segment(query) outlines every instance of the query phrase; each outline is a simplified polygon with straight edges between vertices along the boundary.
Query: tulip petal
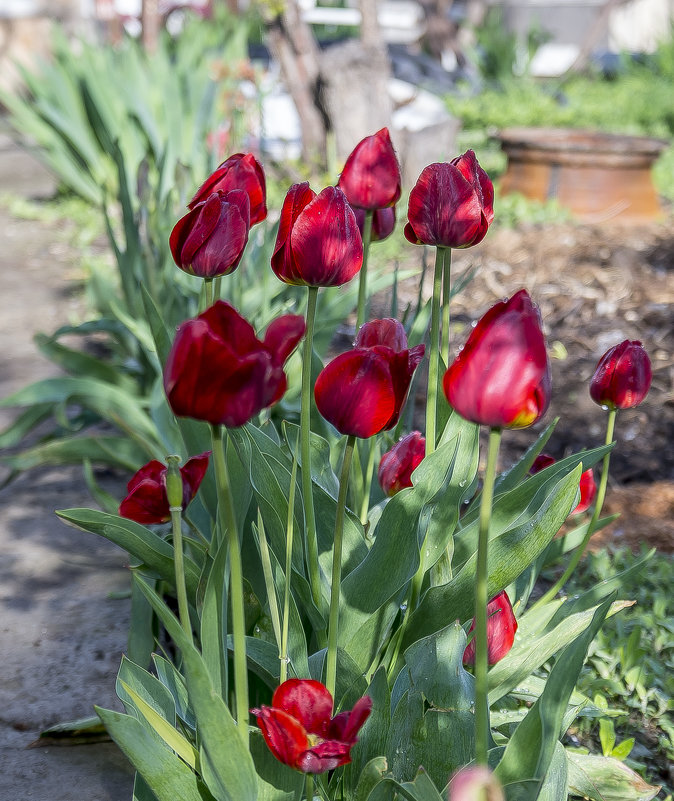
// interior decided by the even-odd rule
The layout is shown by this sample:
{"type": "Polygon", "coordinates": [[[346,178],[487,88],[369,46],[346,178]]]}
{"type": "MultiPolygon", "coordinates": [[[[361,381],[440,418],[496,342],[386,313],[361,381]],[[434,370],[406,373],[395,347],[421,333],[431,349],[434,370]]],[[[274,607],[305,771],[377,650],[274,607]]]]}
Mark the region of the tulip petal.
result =
{"type": "Polygon", "coordinates": [[[201,248],[214,231],[220,222],[222,199],[219,194],[215,193],[186,216],[193,219],[192,225],[182,245],[180,257],[183,265],[191,265],[198,249],[201,248]]]}
{"type": "Polygon", "coordinates": [[[366,348],[373,347],[377,345],[384,345],[396,351],[402,351],[407,349],[408,345],[407,338],[404,327],[397,319],[391,318],[383,318],[370,321],[365,323],[358,331],[355,342],[355,346],[366,348]]]}
{"type": "Polygon", "coordinates": [[[304,318],[300,315],[285,315],[274,320],[268,327],[264,339],[264,344],[270,351],[274,360],[278,365],[283,365],[295,349],[304,335],[306,326],[304,318]]]}
{"type": "Polygon", "coordinates": [[[147,479],[138,483],[121,503],[119,509],[119,515],[145,525],[157,524],[165,522],[170,519],[169,505],[164,485],[152,479],[147,479]]]}
{"type": "Polygon", "coordinates": [[[300,765],[300,759],[308,748],[309,744],[307,733],[299,721],[282,709],[264,706],[260,708],[251,710],[257,717],[258,725],[269,748],[277,759],[283,763],[299,770],[304,770],[300,765]]]}
{"type": "Polygon", "coordinates": [[[219,207],[220,215],[211,234],[188,260],[185,254],[191,245],[191,237],[200,235],[197,225],[183,248],[183,257],[191,272],[203,278],[210,278],[231,273],[238,266],[248,240],[249,226],[249,207],[247,195],[239,190],[227,194],[228,201],[221,199],[219,207]],[[230,196],[234,196],[234,202],[229,201],[230,196]]]}
{"type": "Polygon", "coordinates": [[[338,184],[352,206],[370,210],[380,209],[395,204],[400,197],[401,191],[400,167],[393,146],[388,129],[384,128],[373,135],[366,137],[356,146],[347,159],[338,184]]]}
{"type": "Polygon", "coordinates": [[[217,168],[198,189],[188,207],[191,209],[217,191],[227,193],[233,190],[243,190],[249,198],[249,222],[251,226],[263,220],[267,216],[266,199],[266,182],[263,168],[252,154],[244,154],[238,153],[231,156],[217,168]]]}
{"type": "Polygon", "coordinates": [[[307,181],[290,187],[285,197],[281,212],[278,231],[275,245],[271,260],[272,269],[279,278],[288,284],[303,284],[302,276],[296,268],[293,257],[291,243],[291,233],[299,215],[310,202],[316,197],[316,193],[312,191],[307,181]]]}
{"type": "Polygon", "coordinates": [[[196,456],[191,457],[180,469],[183,485],[183,508],[186,508],[194,497],[207,471],[211,452],[209,451],[196,456]]]}
{"type": "Polygon", "coordinates": [[[300,722],[309,733],[325,736],[330,720],[333,704],[332,696],[324,685],[318,681],[307,679],[289,679],[275,690],[272,701],[273,707],[282,709],[300,722]]]}
{"type": "Polygon", "coordinates": [[[299,757],[297,765],[298,769],[305,773],[321,773],[332,770],[351,761],[350,756],[350,745],[332,741],[328,741],[320,744],[311,748],[299,757]]]}
{"type": "Polygon", "coordinates": [[[163,480],[163,475],[167,469],[166,465],[160,461],[156,460],[152,460],[139,469],[129,481],[127,484],[127,491],[130,492],[143,481],[150,480],[159,483],[163,480]]]}
{"type": "MultiPolygon", "coordinates": [[[[488,664],[494,665],[507,655],[512,647],[518,626],[507,592],[503,591],[490,600],[487,606],[487,614],[488,664]]],[[[463,664],[474,664],[475,658],[475,638],[466,647],[463,657],[463,664]]],[[[475,620],[473,619],[469,632],[473,631],[475,627],[475,620]]]]}
{"type": "Polygon", "coordinates": [[[372,706],[372,699],[368,696],[362,696],[355,704],[353,708],[350,712],[343,712],[336,716],[331,722],[329,733],[331,739],[336,739],[351,746],[357,742],[357,734],[368,718],[371,712],[372,706]]]}

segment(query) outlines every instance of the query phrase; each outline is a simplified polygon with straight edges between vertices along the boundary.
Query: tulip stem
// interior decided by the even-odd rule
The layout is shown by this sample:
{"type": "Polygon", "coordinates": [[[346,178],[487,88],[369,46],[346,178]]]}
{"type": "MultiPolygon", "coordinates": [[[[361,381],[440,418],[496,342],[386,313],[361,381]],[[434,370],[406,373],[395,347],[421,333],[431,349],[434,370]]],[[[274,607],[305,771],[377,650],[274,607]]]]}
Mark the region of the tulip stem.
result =
{"type": "MultiPolygon", "coordinates": [[[[553,599],[566,583],[573,573],[585,552],[591,537],[594,532],[601,513],[607,488],[611,450],[604,457],[602,465],[602,471],[593,514],[582,542],[575,551],[567,567],[560,578],[555,583],[537,602],[535,606],[543,605],[553,599]]],[[[609,409],[605,444],[610,445],[613,441],[617,409],[609,409]]]]}
{"type": "Polygon", "coordinates": [[[452,251],[449,247],[444,249],[442,289],[442,334],[441,354],[446,368],[449,364],[450,340],[450,290],[451,268],[452,251]]]}
{"type": "Polygon", "coordinates": [[[488,668],[487,615],[488,595],[488,542],[498,455],[502,433],[500,428],[491,428],[490,431],[486,466],[480,507],[475,596],[475,717],[476,761],[477,765],[487,765],[487,759],[489,735],[489,714],[487,674],[488,668]]]}
{"type": "Polygon", "coordinates": [[[305,783],[306,801],[313,801],[314,795],[314,779],[313,774],[309,773],[305,773],[305,783]]]}
{"type": "Polygon", "coordinates": [[[218,514],[221,538],[227,532],[228,540],[230,571],[230,591],[231,605],[236,718],[240,734],[245,744],[248,744],[249,710],[245,632],[244,592],[242,562],[234,502],[226,461],[222,426],[212,425],[213,454],[218,495],[218,514]]]}
{"type": "MultiPolygon", "coordinates": [[[[311,369],[313,346],[313,340],[318,290],[318,287],[308,287],[305,336],[303,351],[300,428],[300,441],[302,472],[302,487],[306,533],[308,570],[313,603],[319,611],[323,610],[314,505],[311,469],[310,424],[311,401],[311,369]]],[[[325,632],[317,631],[317,637],[321,648],[325,646],[325,632]]]]}
{"type": "Polygon", "coordinates": [[[356,334],[364,322],[367,315],[368,298],[367,295],[367,268],[368,258],[374,214],[373,210],[366,210],[363,231],[363,258],[362,265],[359,276],[359,289],[356,328],[356,334]]]}
{"type": "Polygon", "coordinates": [[[213,279],[204,279],[205,309],[210,308],[214,301],[214,294],[213,279]]]}
{"type": "Polygon", "coordinates": [[[439,349],[441,292],[442,286],[444,254],[445,248],[437,247],[434,274],[431,314],[430,349],[427,392],[426,415],[426,457],[434,452],[436,445],[436,429],[437,401],[439,370],[439,349]]]}
{"type": "Polygon", "coordinates": [[[294,451],[295,455],[292,467],[290,483],[288,507],[286,541],[285,585],[280,656],[280,684],[286,680],[289,659],[288,652],[289,615],[290,605],[290,592],[292,573],[292,555],[294,532],[294,505],[298,463],[297,454],[297,442],[294,451]]]}
{"type": "Polygon", "coordinates": [[[342,547],[346,499],[350,470],[355,442],[355,435],[349,435],[346,442],[340,477],[339,493],[337,503],[333,549],[332,578],[331,589],[326,666],[326,687],[335,699],[338,627],[339,606],[342,560],[342,547]]]}
{"type": "Polygon", "coordinates": [[[363,526],[367,523],[371,489],[375,461],[378,450],[378,445],[376,437],[371,437],[368,445],[369,449],[368,460],[365,470],[364,481],[363,494],[360,515],[360,520],[363,526]]]}
{"type": "Polygon", "coordinates": [[[192,630],[189,613],[184,571],[183,547],[182,532],[182,506],[175,507],[171,505],[170,509],[173,539],[176,588],[180,623],[191,641],[192,637],[192,630]]]}

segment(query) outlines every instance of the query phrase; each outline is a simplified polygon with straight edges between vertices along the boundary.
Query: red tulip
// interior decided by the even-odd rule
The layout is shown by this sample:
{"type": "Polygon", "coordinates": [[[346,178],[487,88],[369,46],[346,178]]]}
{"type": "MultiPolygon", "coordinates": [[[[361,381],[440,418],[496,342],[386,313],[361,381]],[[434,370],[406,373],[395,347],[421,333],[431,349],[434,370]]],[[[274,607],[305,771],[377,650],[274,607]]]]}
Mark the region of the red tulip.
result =
{"type": "MultiPolygon", "coordinates": [[[[396,221],[395,206],[385,208],[377,209],[373,212],[371,235],[371,242],[382,241],[388,237],[394,230],[396,221]]],[[[366,214],[365,210],[358,208],[354,208],[354,211],[361,236],[363,235],[366,214]]]]}
{"type": "Polygon", "coordinates": [[[257,721],[268,747],[279,761],[301,772],[317,774],[332,770],[351,761],[350,750],[357,741],[357,734],[371,713],[372,701],[367,695],[357,701],[352,711],[343,712],[332,718],[333,699],[326,687],[318,681],[302,679],[289,679],[277,688],[272,699],[272,705],[250,710],[257,716],[257,721]]]}
{"type": "MultiPolygon", "coordinates": [[[[591,505],[596,494],[597,488],[593,469],[591,468],[582,473],[579,481],[580,499],[578,504],[569,514],[579,514],[586,511],[591,505]]],[[[555,459],[547,454],[540,454],[535,460],[529,471],[532,475],[555,463],[555,459]]]]}
{"type": "Polygon", "coordinates": [[[378,473],[379,483],[386,494],[391,497],[403,489],[412,486],[411,474],[421,462],[425,455],[425,439],[419,431],[414,431],[401,439],[386,453],[381,458],[378,473]]]}
{"type": "Polygon", "coordinates": [[[265,219],[267,215],[266,198],[266,185],[264,172],[262,166],[252,154],[243,154],[239,153],[231,156],[218,167],[196,192],[188,207],[192,209],[199,203],[204,201],[214,192],[219,191],[225,193],[235,189],[244,190],[250,199],[250,222],[251,226],[265,219]]]}
{"type": "MultiPolygon", "coordinates": [[[[120,503],[119,515],[142,524],[158,524],[170,521],[170,511],[166,488],[167,466],[157,460],[152,460],[137,471],[127,485],[127,497],[120,503]]],[[[191,458],[180,469],[183,489],[182,508],[186,508],[195,496],[208,467],[210,451],[191,458]]]]}
{"type": "Polygon", "coordinates": [[[338,356],[323,369],[315,384],[314,395],[319,412],[343,434],[366,438],[393,427],[397,423],[408,393],[414,371],[423,357],[425,346],[421,345],[408,349],[404,328],[397,320],[386,319],[367,322],[358,333],[354,349],[338,356]]]}
{"type": "Polygon", "coordinates": [[[229,303],[218,301],[196,318],[179,325],[164,371],[164,387],[169,403],[175,414],[231,427],[241,426],[262,410],[280,400],[288,386],[283,365],[304,334],[305,324],[301,316],[287,314],[270,323],[263,341],[258,340],[252,327],[229,303]]]}
{"type": "Polygon", "coordinates": [[[387,127],[373,135],[366,137],[357,145],[349,156],[340,177],[338,184],[352,206],[368,210],[380,209],[394,205],[401,196],[401,178],[399,165],[387,127]]]}
{"type": "Polygon", "coordinates": [[[329,186],[316,196],[307,182],[293,185],[288,192],[284,201],[276,242],[271,262],[272,269],[281,280],[288,284],[314,286],[339,286],[351,280],[361,268],[363,257],[362,240],[353,210],[340,189],[329,186]]]}
{"type": "Polygon", "coordinates": [[[493,206],[494,194],[492,182],[479,165],[473,151],[469,150],[464,154],[448,163],[433,163],[424,169],[410,195],[408,215],[409,221],[404,230],[406,238],[414,244],[425,244],[443,247],[464,248],[477,244],[483,239],[494,217],[493,206]]]}
{"type": "Polygon", "coordinates": [[[450,405],[466,419],[495,428],[518,428],[530,426],[544,414],[549,404],[551,387],[550,370],[539,313],[525,290],[521,290],[509,300],[497,303],[484,315],[470,335],[466,344],[444,376],[443,388],[450,405]]]}
{"type": "MultiPolygon", "coordinates": [[[[487,606],[487,645],[488,664],[493,665],[500,661],[511,650],[518,627],[507,592],[503,591],[490,600],[487,606]]],[[[463,664],[475,664],[475,638],[466,646],[463,656],[463,664]]],[[[468,633],[473,631],[475,627],[475,619],[473,619],[468,633]]]]}
{"type": "Polygon", "coordinates": [[[238,265],[247,244],[249,229],[249,202],[247,194],[241,190],[233,190],[227,193],[216,192],[198,204],[186,215],[177,222],[171,234],[169,244],[175,263],[184,271],[203,278],[212,278],[231,273],[238,265]]]}
{"type": "Polygon", "coordinates": [[[625,409],[635,407],[643,401],[650,388],[652,377],[652,372],[650,360],[640,341],[625,340],[607,351],[600,359],[590,383],[590,395],[597,404],[613,409],[625,409]]]}

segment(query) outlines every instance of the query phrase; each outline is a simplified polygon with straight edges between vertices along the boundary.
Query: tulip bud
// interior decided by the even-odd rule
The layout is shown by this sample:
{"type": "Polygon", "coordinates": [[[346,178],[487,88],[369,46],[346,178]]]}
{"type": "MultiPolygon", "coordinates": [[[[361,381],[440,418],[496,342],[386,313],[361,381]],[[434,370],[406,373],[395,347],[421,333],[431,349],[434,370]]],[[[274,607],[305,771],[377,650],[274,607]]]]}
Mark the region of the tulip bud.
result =
{"type": "MultiPolygon", "coordinates": [[[[594,470],[591,468],[582,473],[579,482],[580,499],[578,505],[569,513],[574,515],[584,513],[591,505],[597,491],[597,485],[594,476],[594,470]]],[[[549,455],[541,453],[535,460],[530,468],[529,473],[533,475],[542,470],[555,463],[555,459],[549,455]]]]}
{"type": "Polygon", "coordinates": [[[449,793],[448,801],[506,801],[500,784],[496,778],[486,766],[473,765],[460,769],[451,779],[448,788],[449,793]]]}
{"type": "Polygon", "coordinates": [[[391,497],[403,489],[412,486],[411,475],[424,458],[425,452],[425,438],[417,430],[400,439],[387,453],[382,456],[378,472],[379,483],[386,494],[391,497]]]}
{"type": "Polygon", "coordinates": [[[252,154],[244,154],[238,153],[230,157],[219,166],[197,191],[187,208],[192,209],[199,203],[208,199],[212,193],[219,192],[226,193],[235,189],[243,190],[248,196],[250,205],[250,222],[251,226],[265,219],[267,215],[266,200],[266,185],[264,172],[262,166],[252,154]]]}
{"type": "MultiPolygon", "coordinates": [[[[487,608],[487,623],[488,661],[489,665],[494,665],[507,655],[512,647],[518,626],[507,592],[503,591],[489,601],[487,608]]],[[[463,656],[463,664],[475,664],[475,638],[466,646],[463,656]]],[[[468,633],[473,631],[475,627],[475,619],[473,619],[468,633]]]]}
{"type": "MultiPolygon", "coordinates": [[[[377,209],[373,211],[371,234],[371,242],[383,241],[392,233],[395,227],[396,219],[395,205],[387,208],[377,209]]],[[[364,209],[354,207],[354,212],[361,235],[363,237],[366,213],[364,209]]]]}
{"type": "Polygon", "coordinates": [[[625,409],[635,407],[643,401],[651,385],[652,373],[650,360],[641,342],[625,340],[607,351],[600,359],[590,383],[590,395],[597,404],[613,409],[625,409]]]}
{"type": "Polygon", "coordinates": [[[366,137],[357,145],[349,156],[340,177],[338,185],[352,206],[368,210],[380,209],[394,205],[400,197],[401,191],[400,167],[387,128],[383,128],[374,135],[366,137]]]}

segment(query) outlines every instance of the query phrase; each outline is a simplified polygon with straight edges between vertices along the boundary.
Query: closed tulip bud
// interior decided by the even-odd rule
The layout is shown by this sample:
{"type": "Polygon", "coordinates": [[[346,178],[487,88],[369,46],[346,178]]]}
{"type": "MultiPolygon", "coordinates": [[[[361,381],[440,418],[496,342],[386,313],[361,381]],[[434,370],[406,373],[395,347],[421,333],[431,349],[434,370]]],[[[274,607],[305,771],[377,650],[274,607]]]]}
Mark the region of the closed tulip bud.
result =
{"type": "MultiPolygon", "coordinates": [[[[503,591],[490,600],[487,606],[487,639],[488,645],[487,649],[489,665],[493,665],[500,661],[511,649],[518,626],[507,592],[503,591]]],[[[472,665],[475,661],[475,638],[465,648],[463,656],[463,663],[472,665]]],[[[475,619],[473,619],[468,633],[473,631],[475,627],[475,619]]]]}
{"type": "Polygon", "coordinates": [[[293,185],[288,192],[283,204],[277,237],[271,261],[272,269],[279,279],[289,284],[321,287],[342,285],[352,279],[362,267],[363,255],[363,244],[354,213],[342,191],[335,187],[328,187],[316,196],[307,182],[293,185]]]}
{"type": "MultiPolygon", "coordinates": [[[[374,210],[372,219],[371,242],[382,241],[388,237],[395,230],[396,217],[395,206],[374,210]]],[[[360,232],[362,237],[364,232],[364,228],[366,212],[362,209],[358,208],[354,208],[355,215],[360,232]]]]}
{"type": "Polygon", "coordinates": [[[499,782],[487,767],[479,765],[472,765],[463,768],[453,775],[448,786],[448,801],[505,801],[503,790],[499,782]]]}
{"type": "Polygon", "coordinates": [[[405,236],[411,243],[456,248],[465,248],[479,243],[485,236],[494,216],[493,207],[494,193],[492,183],[480,166],[473,151],[469,151],[448,163],[434,163],[424,168],[410,195],[408,215],[409,221],[404,230],[405,236]]]}
{"type": "Polygon", "coordinates": [[[340,177],[338,184],[352,206],[367,210],[380,209],[394,205],[401,196],[401,178],[399,165],[387,127],[373,135],[366,137],[357,145],[349,156],[340,177]]]}
{"type": "Polygon", "coordinates": [[[262,166],[252,154],[243,154],[239,153],[231,156],[219,166],[197,191],[188,207],[192,209],[198,204],[206,200],[214,192],[226,193],[235,189],[243,190],[248,196],[250,205],[250,222],[251,226],[265,219],[267,215],[266,198],[266,184],[264,172],[262,166]]]}
{"type": "Polygon", "coordinates": [[[177,266],[184,271],[201,278],[210,279],[231,273],[238,265],[248,242],[250,212],[248,196],[241,190],[234,190],[227,193],[215,192],[202,202],[198,203],[191,211],[177,222],[171,234],[169,242],[172,255],[177,266]]]}
{"type": "Polygon", "coordinates": [[[635,407],[642,402],[649,391],[652,379],[652,372],[650,360],[640,341],[625,340],[607,351],[600,359],[590,383],[590,395],[597,404],[613,409],[625,409],[635,407]]]}
{"type": "Polygon", "coordinates": [[[520,428],[532,425],[544,414],[549,405],[551,388],[550,368],[539,313],[526,291],[522,289],[510,299],[496,304],[480,319],[463,348],[444,376],[443,388],[448,401],[457,412],[470,421],[496,428],[520,428]]]}
{"type": "Polygon", "coordinates": [[[411,475],[425,457],[425,439],[419,431],[414,431],[401,439],[387,452],[381,458],[378,474],[379,483],[386,494],[391,497],[403,489],[412,486],[411,475]]]}
{"type": "MultiPolygon", "coordinates": [[[[580,499],[578,505],[569,513],[575,515],[586,511],[591,505],[597,491],[597,485],[594,476],[594,470],[591,468],[582,473],[579,482],[580,499]]],[[[542,470],[555,463],[555,459],[547,454],[540,454],[533,463],[529,471],[533,475],[542,470]]]]}

